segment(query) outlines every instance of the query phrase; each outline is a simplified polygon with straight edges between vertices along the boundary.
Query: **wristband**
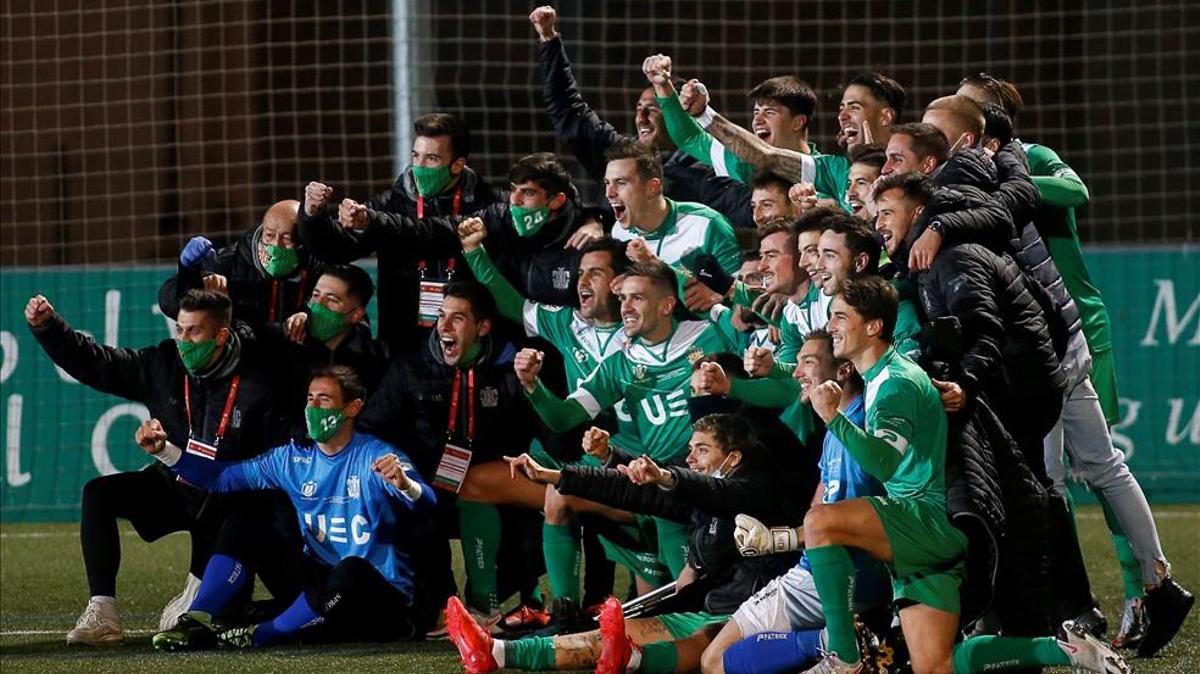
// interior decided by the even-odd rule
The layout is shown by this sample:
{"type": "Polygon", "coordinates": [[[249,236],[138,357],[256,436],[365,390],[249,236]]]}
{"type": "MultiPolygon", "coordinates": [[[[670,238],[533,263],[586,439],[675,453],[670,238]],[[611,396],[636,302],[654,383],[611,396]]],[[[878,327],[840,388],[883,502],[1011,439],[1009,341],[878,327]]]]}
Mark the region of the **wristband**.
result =
{"type": "Polygon", "coordinates": [[[172,467],[179,461],[182,456],[182,450],[177,446],[167,441],[163,450],[153,455],[156,459],[168,467],[172,467]]]}
{"type": "Polygon", "coordinates": [[[700,127],[707,129],[714,121],[716,113],[714,109],[710,106],[706,106],[705,110],[694,119],[702,126],[700,127]]]}

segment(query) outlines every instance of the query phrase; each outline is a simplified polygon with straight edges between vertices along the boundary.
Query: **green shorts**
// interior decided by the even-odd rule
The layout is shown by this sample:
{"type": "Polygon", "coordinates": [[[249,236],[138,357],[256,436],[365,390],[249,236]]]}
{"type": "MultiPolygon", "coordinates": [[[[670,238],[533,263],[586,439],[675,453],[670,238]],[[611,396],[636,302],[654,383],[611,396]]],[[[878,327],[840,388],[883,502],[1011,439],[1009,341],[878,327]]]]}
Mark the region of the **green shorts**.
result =
{"type": "Polygon", "coordinates": [[[717,615],[704,612],[688,612],[686,613],[671,613],[655,616],[671,634],[673,640],[679,640],[691,635],[709,625],[724,625],[731,617],[727,615],[717,615]]]}
{"type": "Polygon", "coordinates": [[[868,499],[882,523],[893,553],[893,560],[890,565],[894,600],[925,604],[937,609],[956,614],[960,612],[959,590],[961,585],[967,541],[965,535],[950,523],[942,505],[917,498],[896,498],[873,496],[868,499]]]}
{"type": "Polygon", "coordinates": [[[602,535],[598,539],[604,549],[608,559],[627,568],[644,581],[654,586],[660,586],[671,581],[672,577],[668,568],[659,558],[657,547],[657,537],[654,517],[634,514],[634,524],[620,525],[627,539],[632,541],[630,545],[619,544],[602,535]]]}
{"type": "Polygon", "coordinates": [[[1115,357],[1111,348],[1092,352],[1092,366],[1090,377],[1093,386],[1097,393],[1106,421],[1110,426],[1120,422],[1120,412],[1115,365],[1115,357]]]}

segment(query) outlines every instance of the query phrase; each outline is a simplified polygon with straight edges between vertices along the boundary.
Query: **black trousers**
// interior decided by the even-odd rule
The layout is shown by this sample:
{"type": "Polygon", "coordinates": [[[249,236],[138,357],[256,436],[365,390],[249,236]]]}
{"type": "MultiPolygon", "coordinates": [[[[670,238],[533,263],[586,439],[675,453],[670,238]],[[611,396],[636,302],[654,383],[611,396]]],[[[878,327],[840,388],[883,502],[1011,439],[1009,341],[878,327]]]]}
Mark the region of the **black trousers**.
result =
{"type": "Polygon", "coordinates": [[[280,533],[267,519],[250,515],[236,514],[229,517],[222,526],[213,551],[237,559],[249,571],[257,575],[273,596],[279,611],[291,605],[302,593],[310,607],[325,619],[323,623],[304,631],[304,641],[387,641],[413,638],[416,632],[410,609],[411,599],[388,582],[370,562],[360,557],[348,557],[331,566],[305,553],[297,539],[280,533]]]}
{"type": "Polygon", "coordinates": [[[212,495],[177,481],[167,468],[157,463],[142,470],[99,477],[86,483],[83,490],[80,540],[91,595],[116,596],[116,580],[120,564],[121,548],[117,519],[127,519],[144,541],[153,542],[170,533],[186,531],[191,534],[190,572],[198,578],[202,575],[217,535],[225,519],[233,512],[254,513],[286,531],[295,531],[295,516],[290,504],[280,494],[264,492],[212,495]]]}

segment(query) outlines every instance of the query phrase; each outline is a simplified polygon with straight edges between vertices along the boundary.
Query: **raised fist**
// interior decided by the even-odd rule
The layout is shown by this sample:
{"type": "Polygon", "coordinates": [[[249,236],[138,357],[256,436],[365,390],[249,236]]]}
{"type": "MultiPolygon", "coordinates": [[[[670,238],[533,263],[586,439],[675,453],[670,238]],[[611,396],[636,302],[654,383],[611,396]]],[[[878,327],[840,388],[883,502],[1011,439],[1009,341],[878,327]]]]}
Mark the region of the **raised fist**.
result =
{"type": "Polygon", "coordinates": [[[710,98],[706,86],[701,82],[695,79],[691,79],[684,84],[679,93],[679,98],[682,108],[692,116],[698,116],[709,106],[710,98]]]}
{"type": "Polygon", "coordinates": [[[42,325],[52,318],[55,314],[54,308],[43,295],[38,294],[34,296],[28,301],[24,314],[29,325],[36,328],[42,325]]]}
{"type": "Polygon", "coordinates": [[[359,203],[350,199],[343,199],[339,207],[339,222],[344,228],[361,231],[366,228],[368,221],[367,211],[366,207],[359,203]]]}
{"type": "Polygon", "coordinates": [[[135,441],[147,454],[156,455],[162,452],[165,447],[166,441],[166,434],[161,422],[157,419],[152,418],[141,423],[135,432],[135,441]]]}
{"type": "Polygon", "coordinates": [[[837,414],[837,407],[840,402],[842,390],[839,384],[831,379],[809,388],[808,393],[809,400],[818,416],[828,424],[837,414]]]}
{"type": "Polygon", "coordinates": [[[760,377],[766,376],[774,365],[773,354],[771,350],[760,347],[750,347],[744,352],[743,365],[747,373],[753,376],[760,377]]]}
{"type": "Polygon", "coordinates": [[[304,207],[305,211],[308,216],[314,216],[323,207],[328,203],[333,191],[332,187],[319,182],[313,181],[306,186],[304,207]]]}
{"type": "Polygon", "coordinates": [[[730,388],[730,381],[727,374],[719,363],[711,362],[705,362],[700,364],[699,368],[694,374],[697,392],[709,395],[728,395],[730,388]]]}
{"type": "Polygon", "coordinates": [[[479,217],[471,217],[459,224],[457,230],[458,236],[463,248],[467,252],[471,252],[479,248],[482,242],[487,235],[487,231],[484,222],[479,217]]]}
{"type": "Polygon", "coordinates": [[[385,481],[402,491],[408,489],[411,483],[404,470],[403,464],[395,454],[389,453],[376,459],[372,466],[372,470],[377,474],[385,481]]]}
{"type": "Polygon", "coordinates": [[[643,71],[651,83],[657,86],[664,86],[671,84],[672,64],[671,57],[661,54],[656,54],[646,58],[643,63],[643,71]]]}
{"type": "Polygon", "coordinates": [[[552,39],[557,35],[556,26],[557,17],[555,8],[548,5],[544,5],[536,8],[530,13],[529,18],[535,29],[541,41],[548,41],[552,39]]]}
{"type": "Polygon", "coordinates": [[[213,245],[210,240],[202,236],[197,236],[189,240],[182,250],[179,258],[181,267],[188,269],[193,268],[208,256],[214,254],[213,245]]]}
{"type": "Polygon", "coordinates": [[[792,185],[788,192],[788,196],[795,208],[802,212],[804,212],[817,206],[816,190],[813,184],[800,182],[792,185]]]}
{"type": "Polygon", "coordinates": [[[629,241],[626,248],[626,256],[631,262],[638,263],[646,263],[654,261],[656,258],[653,252],[651,252],[644,238],[638,237],[629,241]]]}
{"type": "Polygon", "coordinates": [[[582,441],[582,447],[584,452],[589,455],[594,457],[606,464],[611,454],[610,441],[610,433],[607,431],[598,427],[592,426],[583,434],[582,441]]]}
{"type": "Polygon", "coordinates": [[[534,349],[526,348],[517,353],[514,360],[514,368],[519,379],[526,390],[531,392],[536,388],[536,384],[543,362],[543,352],[534,349]]]}

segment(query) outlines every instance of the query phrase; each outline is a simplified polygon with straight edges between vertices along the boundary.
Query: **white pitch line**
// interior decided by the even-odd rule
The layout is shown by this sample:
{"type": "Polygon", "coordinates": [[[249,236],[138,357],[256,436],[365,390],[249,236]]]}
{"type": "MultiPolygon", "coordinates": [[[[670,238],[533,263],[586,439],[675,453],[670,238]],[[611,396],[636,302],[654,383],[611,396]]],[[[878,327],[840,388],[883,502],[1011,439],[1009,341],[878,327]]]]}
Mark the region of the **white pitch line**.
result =
{"type": "MultiPolygon", "coordinates": [[[[79,537],[79,531],[63,531],[61,532],[0,532],[0,539],[6,539],[10,538],[17,539],[31,539],[50,538],[73,537],[79,537]]],[[[137,536],[136,531],[122,531],[121,536],[137,536]]]]}
{"type": "MultiPolygon", "coordinates": [[[[0,636],[35,636],[64,635],[66,630],[0,630],[0,636]]],[[[143,635],[156,633],[154,630],[127,630],[123,633],[130,635],[143,635]]]]}

